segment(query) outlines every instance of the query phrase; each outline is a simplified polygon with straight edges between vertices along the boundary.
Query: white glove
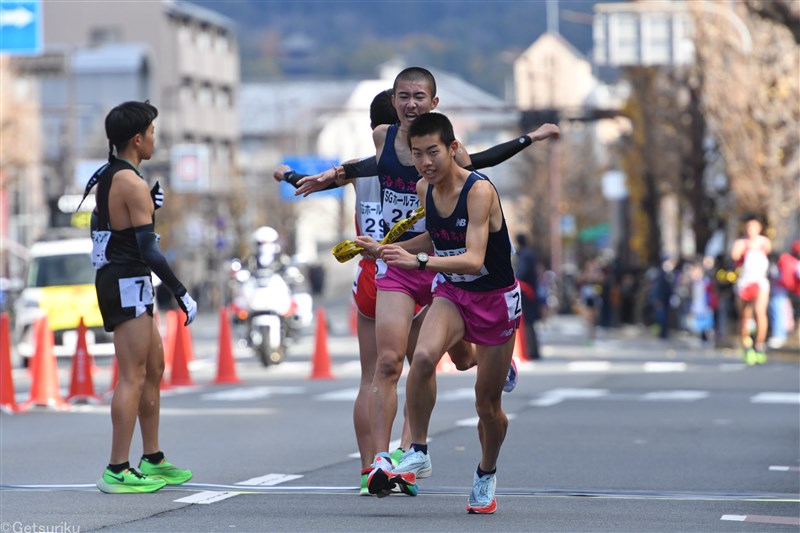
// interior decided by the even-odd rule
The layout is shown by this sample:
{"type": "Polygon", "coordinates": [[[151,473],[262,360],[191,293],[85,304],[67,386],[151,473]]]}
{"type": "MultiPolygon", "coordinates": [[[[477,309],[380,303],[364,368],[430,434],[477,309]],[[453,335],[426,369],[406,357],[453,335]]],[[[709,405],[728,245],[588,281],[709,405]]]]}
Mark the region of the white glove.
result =
{"type": "Polygon", "coordinates": [[[187,319],[184,325],[187,326],[192,323],[196,316],[197,312],[197,305],[194,299],[187,293],[177,298],[177,301],[179,306],[187,316],[187,319]]]}
{"type": "Polygon", "coordinates": [[[156,210],[162,207],[164,203],[165,194],[164,190],[160,185],[159,181],[158,180],[150,190],[151,198],[153,199],[154,205],[156,210]]]}

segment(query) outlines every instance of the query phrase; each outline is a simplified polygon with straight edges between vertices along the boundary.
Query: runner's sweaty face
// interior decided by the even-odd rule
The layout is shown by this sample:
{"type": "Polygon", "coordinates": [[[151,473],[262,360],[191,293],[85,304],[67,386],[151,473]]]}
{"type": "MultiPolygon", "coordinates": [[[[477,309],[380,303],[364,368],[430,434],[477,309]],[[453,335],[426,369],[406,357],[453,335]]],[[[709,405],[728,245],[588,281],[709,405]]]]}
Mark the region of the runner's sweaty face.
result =
{"type": "Polygon", "coordinates": [[[431,111],[436,108],[438,101],[438,97],[431,97],[431,89],[425,81],[421,80],[399,80],[396,85],[392,101],[403,129],[406,129],[415,118],[420,115],[431,111]]]}

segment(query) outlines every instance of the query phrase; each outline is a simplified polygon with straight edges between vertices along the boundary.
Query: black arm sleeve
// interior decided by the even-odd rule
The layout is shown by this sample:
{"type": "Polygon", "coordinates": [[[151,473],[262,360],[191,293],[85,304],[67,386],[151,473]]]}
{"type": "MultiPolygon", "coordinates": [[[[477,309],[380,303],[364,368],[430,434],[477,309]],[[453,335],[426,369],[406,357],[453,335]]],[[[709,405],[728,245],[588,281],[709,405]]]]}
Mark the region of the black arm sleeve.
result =
{"type": "Polygon", "coordinates": [[[346,179],[376,176],[378,173],[376,156],[372,156],[352,163],[347,163],[343,164],[346,179]]]}
{"type": "Polygon", "coordinates": [[[531,138],[527,135],[523,135],[516,139],[499,144],[479,153],[469,155],[472,162],[472,169],[480,169],[495,166],[507,160],[532,144],[531,138]]]}
{"type": "Polygon", "coordinates": [[[174,274],[158,245],[158,236],[154,233],[154,224],[149,224],[134,228],[138,246],[141,254],[145,262],[150,268],[162,281],[176,297],[183,296],[187,292],[185,287],[181,284],[174,274]]]}
{"type": "MultiPolygon", "coordinates": [[[[301,179],[308,176],[308,174],[297,173],[297,172],[293,170],[289,170],[284,173],[284,181],[290,184],[296,189],[299,187],[298,182],[301,179]]],[[[334,189],[340,187],[335,181],[327,186],[324,190],[329,190],[334,189]]]]}

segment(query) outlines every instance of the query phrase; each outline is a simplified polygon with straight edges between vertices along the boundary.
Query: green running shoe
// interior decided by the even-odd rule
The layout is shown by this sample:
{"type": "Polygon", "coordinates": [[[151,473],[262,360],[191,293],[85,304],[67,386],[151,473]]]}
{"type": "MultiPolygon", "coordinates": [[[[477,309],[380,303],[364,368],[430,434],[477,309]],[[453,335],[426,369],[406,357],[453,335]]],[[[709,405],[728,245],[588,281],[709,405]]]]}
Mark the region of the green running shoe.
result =
{"type": "Polygon", "coordinates": [[[757,364],[758,360],[757,354],[753,348],[747,348],[744,352],[744,360],[747,365],[753,365],[757,364]]]}
{"type": "Polygon", "coordinates": [[[359,496],[371,496],[368,489],[368,480],[371,469],[367,468],[368,469],[362,469],[361,474],[360,483],[360,487],[359,496]]]}
{"type": "Polygon", "coordinates": [[[159,464],[153,464],[143,458],[139,464],[139,468],[144,475],[162,479],[168,485],[180,485],[190,480],[193,475],[191,471],[178,468],[173,465],[164,458],[159,464]]]}
{"type": "Polygon", "coordinates": [[[401,447],[398,447],[397,449],[393,451],[390,455],[392,464],[393,467],[398,465],[400,462],[405,452],[401,447]]]}
{"type": "Polygon", "coordinates": [[[105,493],[111,494],[134,493],[152,493],[162,488],[167,484],[164,480],[144,475],[133,468],[129,468],[120,473],[115,473],[108,469],[105,470],[102,477],[97,481],[96,485],[99,490],[105,493]]]}
{"type": "Polygon", "coordinates": [[[755,362],[758,364],[763,364],[767,362],[767,356],[765,352],[756,351],[755,354],[755,362]]]}

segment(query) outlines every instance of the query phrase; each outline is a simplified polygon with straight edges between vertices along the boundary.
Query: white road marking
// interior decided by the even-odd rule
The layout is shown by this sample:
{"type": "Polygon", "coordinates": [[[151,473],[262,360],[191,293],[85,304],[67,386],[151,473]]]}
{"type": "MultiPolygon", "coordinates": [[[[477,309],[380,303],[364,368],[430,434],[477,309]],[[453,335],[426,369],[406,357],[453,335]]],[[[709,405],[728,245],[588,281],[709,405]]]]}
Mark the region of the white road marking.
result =
{"type": "Polygon", "coordinates": [[[528,403],[532,406],[549,406],[557,404],[567,399],[586,399],[599,398],[607,395],[609,391],[604,389],[576,388],[563,388],[547,391],[537,399],[528,403]]]}
{"type": "MultiPolygon", "coordinates": [[[[175,502],[197,504],[209,504],[224,500],[238,495],[240,493],[234,492],[204,491],[196,494],[175,500],[175,502]]],[[[271,486],[301,478],[303,475],[273,474],[275,473],[249,479],[235,484],[245,487],[248,486],[271,486]]]]}
{"type": "Polygon", "coordinates": [[[720,520],[737,521],[756,523],[763,523],[787,525],[800,525],[800,517],[790,516],[753,515],[723,515],[720,520]]]}
{"type": "Polygon", "coordinates": [[[346,401],[350,402],[355,401],[359,390],[359,388],[350,388],[333,391],[314,396],[314,400],[325,401],[346,401]]]}
{"type": "MultiPolygon", "coordinates": [[[[469,418],[456,421],[454,425],[461,427],[477,427],[479,421],[479,417],[472,417],[474,418],[469,418]]],[[[516,418],[516,414],[508,413],[507,416],[508,420],[512,420],[516,418]]]]}
{"type": "Polygon", "coordinates": [[[660,373],[681,372],[685,372],[689,366],[683,362],[646,362],[643,366],[644,371],[650,373],[660,373]]]}
{"type": "Polygon", "coordinates": [[[800,467],[782,466],[770,466],[769,469],[771,471],[782,471],[780,472],[793,471],[800,472],[800,467]]]}
{"type": "Polygon", "coordinates": [[[644,401],[694,401],[706,398],[710,395],[707,391],[685,390],[677,390],[673,391],[656,391],[644,394],[641,399],[644,401]]]}
{"type": "Polygon", "coordinates": [[[611,367],[611,363],[607,361],[575,361],[569,363],[567,367],[569,371],[578,372],[601,372],[608,371],[611,367]]]}
{"type": "Polygon", "coordinates": [[[279,395],[289,395],[304,394],[306,391],[305,387],[291,386],[261,386],[257,387],[241,387],[217,392],[202,394],[201,399],[205,400],[236,401],[261,399],[279,395]]]}
{"type": "Polygon", "coordinates": [[[723,515],[720,520],[733,521],[745,521],[747,517],[746,515],[723,515]]]}
{"type": "Polygon", "coordinates": [[[764,392],[750,398],[751,403],[761,403],[784,404],[800,404],[800,393],[770,392],[764,392]]]}

